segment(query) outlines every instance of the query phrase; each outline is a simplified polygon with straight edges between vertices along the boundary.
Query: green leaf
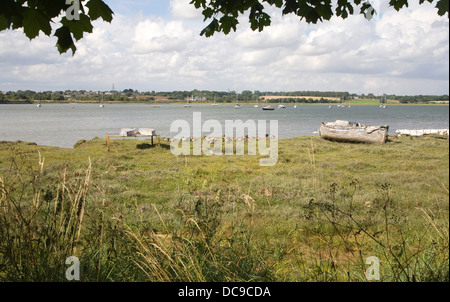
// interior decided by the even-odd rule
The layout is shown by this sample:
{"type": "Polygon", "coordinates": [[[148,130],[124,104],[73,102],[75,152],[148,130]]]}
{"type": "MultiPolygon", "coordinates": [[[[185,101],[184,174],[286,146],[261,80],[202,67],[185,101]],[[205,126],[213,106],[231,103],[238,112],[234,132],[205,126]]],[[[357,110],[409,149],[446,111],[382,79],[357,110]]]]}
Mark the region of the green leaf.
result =
{"type": "Polygon", "coordinates": [[[87,4],[86,5],[89,9],[89,10],[88,14],[92,21],[93,21],[101,17],[103,20],[110,23],[112,21],[113,17],[113,11],[101,0],[89,0],[87,4]]]}
{"type": "Polygon", "coordinates": [[[449,0],[439,0],[436,5],[436,8],[438,8],[438,14],[441,16],[445,15],[446,12],[449,17],[449,0]]]}
{"type": "Polygon", "coordinates": [[[69,27],[65,26],[63,26],[56,30],[55,35],[58,39],[56,46],[61,54],[66,52],[70,49],[72,49],[72,54],[74,55],[76,51],[76,47],[72,38],[71,33],[69,27]]]}
{"type": "Polygon", "coordinates": [[[59,16],[62,10],[66,10],[68,5],[65,4],[65,1],[45,0],[40,0],[35,2],[37,2],[37,8],[45,12],[45,13],[50,19],[59,16]]]}
{"type": "Polygon", "coordinates": [[[213,16],[214,12],[213,9],[209,8],[205,8],[207,9],[203,10],[202,14],[205,16],[204,21],[205,21],[213,16]]]}
{"type": "Polygon", "coordinates": [[[31,40],[38,36],[40,31],[49,36],[51,32],[50,20],[40,11],[35,9],[27,8],[23,14],[23,24],[22,22],[24,32],[27,37],[31,40]]]}
{"type": "Polygon", "coordinates": [[[202,30],[200,34],[201,36],[205,35],[206,37],[210,37],[214,35],[214,33],[219,31],[219,23],[217,19],[215,17],[212,22],[206,27],[202,30]]]}
{"type": "Polygon", "coordinates": [[[219,30],[222,30],[225,35],[229,34],[232,28],[235,32],[236,31],[236,27],[239,22],[238,22],[237,18],[229,16],[223,16],[220,20],[220,24],[219,30]]]}
{"type": "Polygon", "coordinates": [[[286,0],[285,5],[285,6],[282,12],[284,16],[285,15],[291,13],[296,13],[299,8],[299,6],[297,2],[297,0],[286,0]]]}
{"type": "Polygon", "coordinates": [[[0,31],[7,29],[10,27],[10,24],[6,18],[2,15],[0,15],[0,31]]]}
{"type": "Polygon", "coordinates": [[[398,12],[403,6],[409,7],[408,6],[408,0],[392,0],[389,2],[390,6],[394,7],[398,12]]]}
{"type": "Polygon", "coordinates": [[[91,21],[88,16],[81,14],[79,20],[69,20],[65,17],[62,18],[61,22],[64,26],[68,27],[73,36],[77,41],[84,37],[83,36],[84,32],[92,33],[93,27],[91,23],[91,21]]]}

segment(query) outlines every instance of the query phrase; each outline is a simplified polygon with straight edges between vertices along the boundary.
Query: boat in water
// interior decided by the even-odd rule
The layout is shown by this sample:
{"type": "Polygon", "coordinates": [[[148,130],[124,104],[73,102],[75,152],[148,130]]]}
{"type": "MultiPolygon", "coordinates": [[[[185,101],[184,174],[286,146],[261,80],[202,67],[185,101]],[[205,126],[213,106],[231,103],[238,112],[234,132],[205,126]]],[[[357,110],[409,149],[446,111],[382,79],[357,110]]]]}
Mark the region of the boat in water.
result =
{"type": "Polygon", "coordinates": [[[360,123],[338,120],[334,122],[322,123],[319,131],[320,137],[326,139],[336,141],[348,142],[371,143],[375,143],[382,144],[386,142],[388,135],[389,127],[388,125],[376,126],[372,126],[360,124],[360,123]]]}
{"type": "MultiPolygon", "coordinates": [[[[189,101],[189,99],[188,99],[186,104],[183,106],[186,108],[191,108],[192,106],[189,101]]],[[[192,96],[190,100],[193,102],[194,101],[194,97],[192,96]]]]}
{"type": "Polygon", "coordinates": [[[267,111],[271,111],[275,110],[275,108],[270,106],[266,106],[262,108],[263,110],[267,111]]]}
{"type": "Polygon", "coordinates": [[[100,108],[104,108],[105,107],[104,102],[104,93],[102,93],[102,95],[101,102],[99,106],[100,108]]]}

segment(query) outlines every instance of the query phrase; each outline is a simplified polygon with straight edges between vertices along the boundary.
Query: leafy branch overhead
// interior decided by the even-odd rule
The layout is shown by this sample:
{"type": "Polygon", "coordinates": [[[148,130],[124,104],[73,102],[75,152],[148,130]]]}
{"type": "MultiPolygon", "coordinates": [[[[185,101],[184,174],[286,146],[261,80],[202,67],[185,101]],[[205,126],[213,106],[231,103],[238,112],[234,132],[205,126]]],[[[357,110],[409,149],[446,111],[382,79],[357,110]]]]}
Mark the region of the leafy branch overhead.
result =
{"type": "MultiPolygon", "coordinates": [[[[282,15],[294,14],[308,23],[316,23],[319,21],[330,20],[333,15],[345,19],[350,15],[357,13],[364,14],[369,21],[376,12],[369,0],[192,0],[191,2],[197,9],[201,9],[204,17],[204,21],[210,20],[210,23],[202,30],[201,35],[208,37],[213,35],[217,32],[222,32],[228,34],[231,30],[236,31],[239,16],[245,14],[248,16],[251,29],[255,31],[262,31],[267,27],[271,25],[271,16],[265,11],[267,7],[274,6],[282,11],[282,15]]],[[[435,3],[438,15],[442,16],[446,14],[449,15],[449,0],[419,0],[421,5],[426,1],[430,3],[435,3]]],[[[389,5],[398,11],[404,7],[408,7],[408,0],[390,0],[389,5]]]]}
{"type": "MultiPolygon", "coordinates": [[[[75,42],[83,38],[85,33],[91,33],[93,29],[92,21],[100,18],[107,22],[112,22],[113,12],[103,0],[0,0],[0,31],[9,29],[16,30],[21,29],[30,40],[36,38],[41,32],[48,36],[54,35],[58,38],[56,46],[60,53],[65,53],[71,48],[73,55],[76,51],[75,42]]],[[[240,15],[247,15],[251,29],[261,31],[271,25],[271,16],[265,11],[268,7],[273,6],[281,10],[283,15],[294,14],[308,23],[315,23],[319,21],[330,20],[333,15],[344,19],[353,14],[357,13],[364,14],[369,20],[376,12],[369,2],[372,0],[191,0],[191,4],[202,11],[205,20],[210,22],[199,34],[209,37],[220,31],[227,35],[232,31],[236,31],[240,15]]],[[[434,3],[439,16],[449,15],[449,0],[419,0],[420,5],[425,2],[434,3]]],[[[398,11],[404,7],[408,7],[408,0],[389,0],[389,5],[398,11]]]]}
{"type": "Polygon", "coordinates": [[[57,0],[0,0],[0,31],[8,29],[16,30],[22,28],[25,35],[31,40],[37,37],[41,32],[48,36],[52,36],[53,28],[56,27],[53,35],[57,37],[57,41],[56,46],[60,53],[65,53],[71,48],[73,55],[76,51],[75,41],[82,39],[85,33],[92,33],[93,28],[92,21],[102,18],[104,21],[111,22],[113,17],[113,11],[101,0],[77,0],[79,1],[57,0]]]}

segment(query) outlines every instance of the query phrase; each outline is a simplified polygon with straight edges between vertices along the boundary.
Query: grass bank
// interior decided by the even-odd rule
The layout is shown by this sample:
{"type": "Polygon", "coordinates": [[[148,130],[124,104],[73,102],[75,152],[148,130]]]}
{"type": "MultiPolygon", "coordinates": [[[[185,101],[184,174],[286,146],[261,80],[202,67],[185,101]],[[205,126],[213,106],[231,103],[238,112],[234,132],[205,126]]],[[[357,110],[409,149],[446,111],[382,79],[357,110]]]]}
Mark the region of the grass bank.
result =
{"type": "Polygon", "coordinates": [[[449,205],[449,141],[445,138],[432,136],[413,139],[392,137],[386,145],[345,144],[326,141],[316,137],[300,137],[279,141],[279,163],[273,167],[261,167],[256,156],[172,156],[168,145],[152,146],[147,141],[125,140],[112,141],[111,152],[106,152],[105,140],[80,141],[73,150],[24,143],[0,142],[0,281],[65,281],[66,257],[77,256],[80,260],[82,281],[366,281],[367,259],[374,256],[380,260],[380,281],[448,281],[449,267],[448,243],[449,205]]]}

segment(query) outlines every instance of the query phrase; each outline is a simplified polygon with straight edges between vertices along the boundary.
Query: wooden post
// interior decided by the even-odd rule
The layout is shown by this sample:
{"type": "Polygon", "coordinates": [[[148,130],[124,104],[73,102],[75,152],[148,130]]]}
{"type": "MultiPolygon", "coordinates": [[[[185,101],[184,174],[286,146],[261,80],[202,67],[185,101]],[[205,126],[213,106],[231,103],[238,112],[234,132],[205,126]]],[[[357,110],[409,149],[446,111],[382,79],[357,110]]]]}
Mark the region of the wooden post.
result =
{"type": "Polygon", "coordinates": [[[157,138],[158,138],[157,142],[157,146],[160,147],[160,135],[158,135],[157,138]]]}
{"type": "Polygon", "coordinates": [[[107,132],[105,135],[106,141],[107,151],[110,152],[110,142],[109,137],[107,132]]]}

